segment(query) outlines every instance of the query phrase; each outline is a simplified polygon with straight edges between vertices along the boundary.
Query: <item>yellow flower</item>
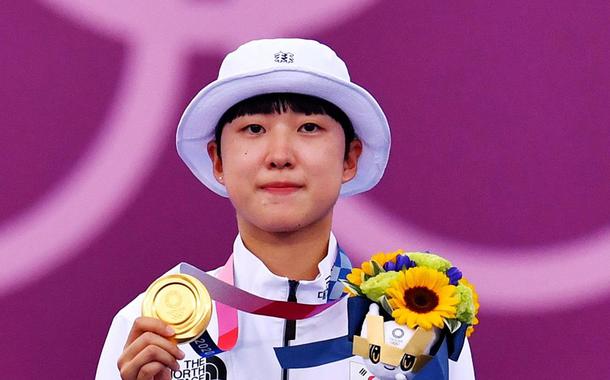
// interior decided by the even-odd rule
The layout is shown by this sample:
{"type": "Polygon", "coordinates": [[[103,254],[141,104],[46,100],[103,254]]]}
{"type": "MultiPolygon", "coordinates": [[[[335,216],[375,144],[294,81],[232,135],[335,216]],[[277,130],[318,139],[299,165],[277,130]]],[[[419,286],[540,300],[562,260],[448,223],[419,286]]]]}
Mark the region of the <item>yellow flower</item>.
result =
{"type": "Polygon", "coordinates": [[[386,263],[390,261],[395,263],[396,261],[396,256],[404,252],[404,251],[400,249],[396,251],[388,253],[381,252],[376,254],[372,256],[372,260],[376,261],[379,265],[381,267],[383,267],[386,263]]]}
{"type": "Polygon", "coordinates": [[[355,285],[359,286],[362,284],[363,280],[363,270],[362,270],[358,268],[353,268],[350,274],[347,275],[346,278],[349,282],[355,285]]]}
{"type": "Polygon", "coordinates": [[[449,284],[449,278],[442,273],[430,268],[422,267],[416,267],[405,271],[401,271],[398,278],[386,292],[389,302],[393,309],[392,315],[398,324],[407,325],[411,328],[421,327],[428,330],[434,326],[443,329],[443,318],[455,318],[456,309],[459,299],[456,295],[456,287],[449,284]]]}
{"type": "Polygon", "coordinates": [[[374,276],[373,261],[374,261],[379,265],[377,266],[383,267],[385,263],[391,261],[395,263],[396,261],[396,256],[405,252],[400,249],[396,251],[388,253],[381,252],[376,254],[372,256],[371,260],[363,262],[361,265],[361,269],[357,268],[352,269],[352,275],[358,270],[357,276],[361,276],[363,278],[357,282],[353,281],[358,281],[353,275],[351,280],[349,274],[347,278],[350,282],[356,285],[360,285],[361,282],[364,281],[364,277],[362,273],[366,274],[368,276],[374,276]]]}
{"type": "Polygon", "coordinates": [[[359,294],[350,288],[346,286],[344,286],[344,290],[343,291],[348,294],[348,298],[349,297],[359,296],[359,294]]]}
{"type": "Polygon", "coordinates": [[[373,276],[374,272],[373,267],[370,261],[365,261],[367,262],[362,263],[361,267],[363,272],[368,275],[371,276],[373,276]]]}
{"type": "MultiPolygon", "coordinates": [[[[468,326],[466,330],[466,336],[469,337],[472,335],[475,329],[474,328],[472,324],[471,326],[468,326]]],[[[478,319],[474,318],[476,319],[473,321],[473,325],[475,320],[478,324],[478,319]]]]}
{"type": "Polygon", "coordinates": [[[463,278],[459,280],[459,283],[471,289],[473,296],[475,315],[472,322],[471,326],[467,327],[466,333],[467,337],[470,337],[474,331],[474,326],[478,324],[479,322],[478,318],[477,317],[479,310],[480,305],[479,303],[478,294],[476,293],[474,285],[467,280],[467,279],[463,277],[463,278]]]}

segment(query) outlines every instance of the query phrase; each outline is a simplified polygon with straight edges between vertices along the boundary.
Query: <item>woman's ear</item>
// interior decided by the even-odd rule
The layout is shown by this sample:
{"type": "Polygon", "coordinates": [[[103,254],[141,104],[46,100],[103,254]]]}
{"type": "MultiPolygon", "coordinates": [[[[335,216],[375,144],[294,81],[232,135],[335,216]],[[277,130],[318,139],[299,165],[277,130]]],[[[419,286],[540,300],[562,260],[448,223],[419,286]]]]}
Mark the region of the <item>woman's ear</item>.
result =
{"type": "Polygon", "coordinates": [[[357,139],[350,142],[349,149],[346,158],[344,159],[343,170],[342,183],[346,183],[352,179],[356,176],[357,170],[358,160],[362,152],[362,142],[357,139]]]}
{"type": "Polygon", "coordinates": [[[212,162],[212,165],[214,176],[219,183],[224,185],[223,170],[222,161],[221,157],[218,152],[218,148],[217,143],[214,139],[207,144],[207,152],[212,162]]]}

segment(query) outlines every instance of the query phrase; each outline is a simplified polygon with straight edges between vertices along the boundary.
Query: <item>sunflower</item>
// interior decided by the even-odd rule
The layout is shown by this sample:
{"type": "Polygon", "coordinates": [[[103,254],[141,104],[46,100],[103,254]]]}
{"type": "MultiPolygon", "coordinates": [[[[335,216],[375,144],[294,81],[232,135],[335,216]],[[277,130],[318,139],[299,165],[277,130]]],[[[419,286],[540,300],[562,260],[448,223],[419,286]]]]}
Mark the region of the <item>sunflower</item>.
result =
{"type": "Polygon", "coordinates": [[[374,269],[372,264],[371,261],[362,262],[361,269],[363,273],[369,276],[373,276],[374,274],[374,269]]]}
{"type": "Polygon", "coordinates": [[[362,270],[358,268],[353,268],[351,272],[346,277],[347,280],[351,283],[355,285],[359,286],[362,284],[363,280],[363,270],[362,270]]]}
{"type": "Polygon", "coordinates": [[[347,280],[356,285],[360,285],[367,277],[365,279],[364,275],[368,276],[372,276],[376,275],[375,270],[373,265],[373,261],[377,263],[379,267],[383,268],[384,264],[388,262],[396,262],[396,256],[404,252],[404,251],[400,249],[396,251],[388,253],[380,252],[372,256],[371,260],[366,261],[361,264],[361,268],[353,268],[351,274],[347,276],[347,280]]]}
{"type": "Polygon", "coordinates": [[[425,329],[429,329],[433,326],[443,328],[445,318],[455,318],[456,310],[456,305],[459,301],[455,286],[449,284],[449,278],[442,273],[430,268],[422,267],[416,267],[401,272],[396,281],[385,291],[389,302],[393,309],[392,316],[399,324],[408,325],[411,329],[420,326],[425,329]]]}
{"type": "Polygon", "coordinates": [[[388,262],[396,262],[396,256],[405,252],[401,248],[396,251],[387,253],[381,252],[376,254],[372,256],[371,260],[375,261],[380,265],[378,266],[382,267],[388,262]]]}
{"type": "Polygon", "coordinates": [[[470,337],[474,331],[474,326],[480,322],[477,317],[479,310],[479,304],[478,295],[475,290],[474,285],[467,280],[466,278],[462,277],[458,282],[463,285],[469,287],[472,292],[473,299],[474,305],[474,317],[471,324],[467,329],[466,333],[467,337],[470,337]]]}

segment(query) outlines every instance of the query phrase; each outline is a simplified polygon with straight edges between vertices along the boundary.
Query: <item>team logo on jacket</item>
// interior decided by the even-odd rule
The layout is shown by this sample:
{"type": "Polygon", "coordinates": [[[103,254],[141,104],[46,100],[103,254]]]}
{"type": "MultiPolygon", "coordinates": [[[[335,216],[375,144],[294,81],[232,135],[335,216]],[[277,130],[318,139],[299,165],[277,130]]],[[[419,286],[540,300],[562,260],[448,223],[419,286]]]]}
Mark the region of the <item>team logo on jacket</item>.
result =
{"type": "Polygon", "coordinates": [[[227,380],[227,372],[225,363],[219,358],[213,355],[213,357],[194,359],[196,360],[184,360],[180,362],[180,370],[176,371],[172,371],[172,379],[181,380],[227,380]]]}

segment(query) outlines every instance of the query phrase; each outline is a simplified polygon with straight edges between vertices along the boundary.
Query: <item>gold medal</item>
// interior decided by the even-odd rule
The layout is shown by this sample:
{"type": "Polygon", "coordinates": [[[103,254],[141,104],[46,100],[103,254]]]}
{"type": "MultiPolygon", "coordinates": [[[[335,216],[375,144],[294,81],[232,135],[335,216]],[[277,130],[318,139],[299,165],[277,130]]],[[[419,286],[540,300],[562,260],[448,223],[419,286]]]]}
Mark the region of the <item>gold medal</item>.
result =
{"type": "Polygon", "coordinates": [[[142,306],[142,316],[158,318],[173,328],[176,333],[175,337],[178,343],[188,342],[200,336],[208,326],[212,312],[212,303],[209,293],[202,283],[194,277],[184,274],[172,274],[160,278],[150,285],[145,294],[142,306]]]}

